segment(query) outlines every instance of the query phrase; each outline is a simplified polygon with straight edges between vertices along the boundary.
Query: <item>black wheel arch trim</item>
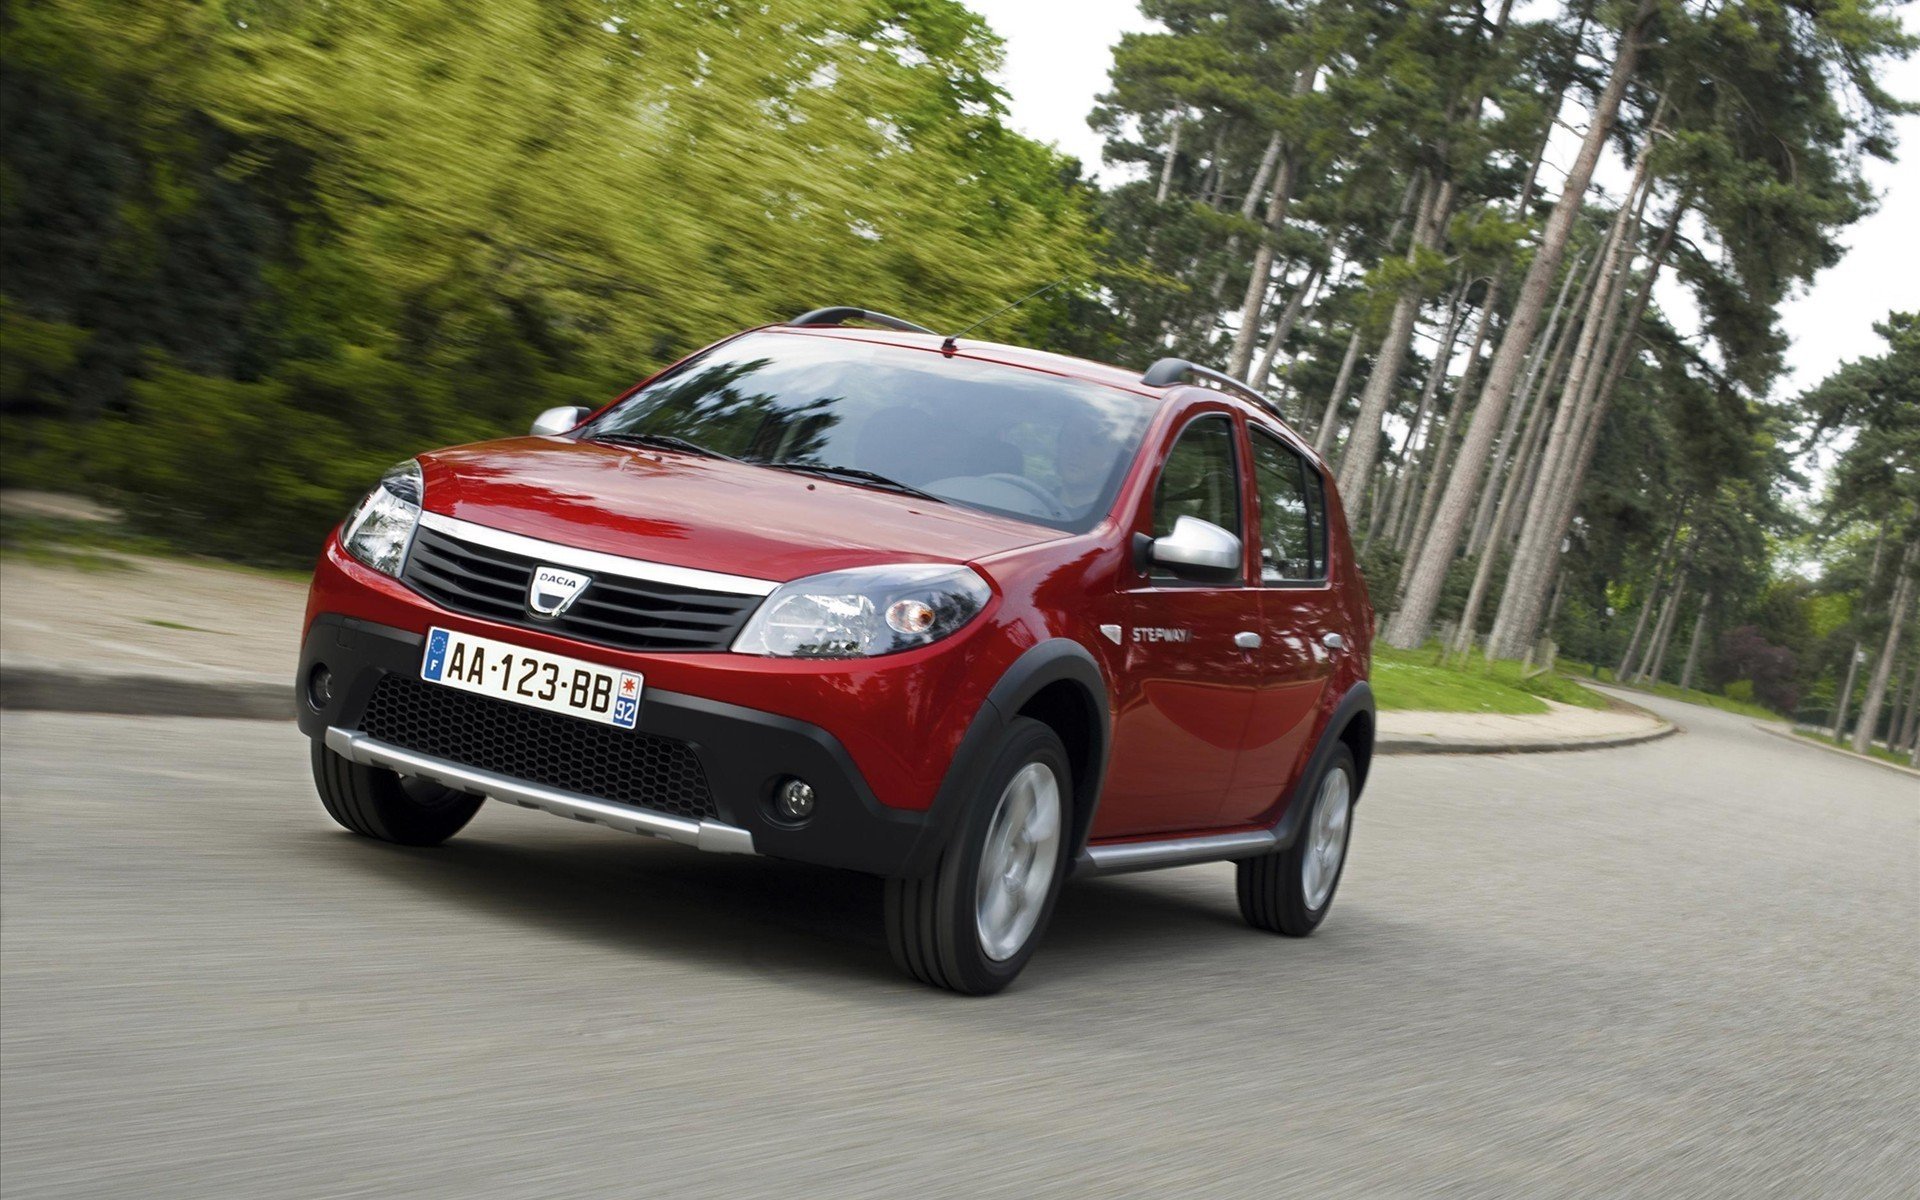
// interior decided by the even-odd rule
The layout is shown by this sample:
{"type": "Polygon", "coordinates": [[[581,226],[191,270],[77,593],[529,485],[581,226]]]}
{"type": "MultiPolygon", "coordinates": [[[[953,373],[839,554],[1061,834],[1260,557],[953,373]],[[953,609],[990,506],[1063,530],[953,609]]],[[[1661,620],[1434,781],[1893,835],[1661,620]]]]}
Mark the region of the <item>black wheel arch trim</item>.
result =
{"type": "Polygon", "coordinates": [[[1370,685],[1365,679],[1356,682],[1344,693],[1326,722],[1315,748],[1293,789],[1287,796],[1281,817],[1274,827],[1276,849],[1287,849],[1297,837],[1307,806],[1298,802],[1301,790],[1312,787],[1318,780],[1337,747],[1346,743],[1346,731],[1358,717],[1365,716],[1369,724],[1366,745],[1355,752],[1357,775],[1352,801],[1357,805],[1365,783],[1372,755],[1372,746],[1377,725],[1377,709],[1370,685]]]}
{"type": "Polygon", "coordinates": [[[1108,759],[1110,732],[1110,695],[1106,677],[1091,652],[1077,640],[1057,636],[1040,642],[1023,652],[993,686],[967,730],[929,810],[922,834],[902,873],[911,878],[931,871],[962,811],[989,770],[1005,729],[1042,690],[1062,681],[1073,685],[1087,706],[1088,745],[1083,776],[1074,780],[1074,825],[1069,847],[1070,857],[1084,841],[1100,796],[1108,759]]]}

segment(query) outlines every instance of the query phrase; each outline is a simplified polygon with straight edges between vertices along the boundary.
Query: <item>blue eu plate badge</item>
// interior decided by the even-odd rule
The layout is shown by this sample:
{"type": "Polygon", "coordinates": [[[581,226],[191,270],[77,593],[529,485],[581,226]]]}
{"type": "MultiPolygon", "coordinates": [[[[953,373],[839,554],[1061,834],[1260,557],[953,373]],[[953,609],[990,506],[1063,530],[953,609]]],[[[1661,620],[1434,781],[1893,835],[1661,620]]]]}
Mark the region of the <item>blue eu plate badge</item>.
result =
{"type": "Polygon", "coordinates": [[[424,680],[439,682],[442,678],[445,667],[449,637],[448,631],[436,627],[431,633],[422,672],[424,680]]]}

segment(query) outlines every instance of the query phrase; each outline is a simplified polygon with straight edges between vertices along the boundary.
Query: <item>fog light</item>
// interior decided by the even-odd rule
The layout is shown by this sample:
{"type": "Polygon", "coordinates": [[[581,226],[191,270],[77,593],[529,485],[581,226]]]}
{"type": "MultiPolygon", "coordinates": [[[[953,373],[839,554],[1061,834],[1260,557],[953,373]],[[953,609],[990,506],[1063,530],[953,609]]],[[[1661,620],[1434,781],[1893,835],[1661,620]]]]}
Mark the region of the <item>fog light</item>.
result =
{"type": "Polygon", "coordinates": [[[316,664],[310,671],[308,681],[308,701],[315,710],[324,710],[333,698],[333,683],[330,672],[324,664],[316,664]]]}
{"type": "Polygon", "coordinates": [[[815,799],[814,790],[811,785],[797,778],[791,778],[779,785],[775,792],[776,808],[781,816],[790,820],[805,820],[810,816],[814,808],[815,799]]]}

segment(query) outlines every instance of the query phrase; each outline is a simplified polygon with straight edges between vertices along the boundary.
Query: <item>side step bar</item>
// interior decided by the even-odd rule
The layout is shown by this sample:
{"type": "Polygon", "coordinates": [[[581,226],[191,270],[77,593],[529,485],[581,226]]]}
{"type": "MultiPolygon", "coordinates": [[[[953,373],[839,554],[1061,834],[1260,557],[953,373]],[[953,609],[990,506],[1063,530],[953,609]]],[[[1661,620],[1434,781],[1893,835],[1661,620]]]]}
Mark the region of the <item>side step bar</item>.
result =
{"type": "Polygon", "coordinates": [[[707,851],[755,854],[752,832],[719,821],[690,819],[651,811],[529,782],[443,760],[373,739],[357,731],[329,726],[324,739],[328,748],[355,762],[430,779],[454,789],[631,833],[660,837],[707,851]]]}
{"type": "Polygon", "coordinates": [[[1257,830],[1248,832],[1087,846],[1076,863],[1076,873],[1101,875],[1258,856],[1279,848],[1279,837],[1274,830],[1257,830]]]}

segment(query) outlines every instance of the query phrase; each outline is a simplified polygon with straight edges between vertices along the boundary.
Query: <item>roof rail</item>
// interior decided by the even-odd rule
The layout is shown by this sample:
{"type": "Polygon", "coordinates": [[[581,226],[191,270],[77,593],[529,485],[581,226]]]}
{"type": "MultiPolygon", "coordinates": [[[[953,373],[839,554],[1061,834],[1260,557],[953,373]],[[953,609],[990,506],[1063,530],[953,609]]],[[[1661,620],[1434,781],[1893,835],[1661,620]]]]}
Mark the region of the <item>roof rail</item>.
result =
{"type": "Polygon", "coordinates": [[[850,306],[833,306],[816,309],[800,315],[786,322],[788,326],[800,327],[815,326],[839,326],[855,320],[895,330],[938,335],[936,331],[898,317],[850,306]]]}
{"type": "Polygon", "coordinates": [[[1184,377],[1191,376],[1212,382],[1227,390],[1238,393],[1270,411],[1276,411],[1271,401],[1257,389],[1248,383],[1225,373],[1180,358],[1169,357],[1156,360],[1141,377],[1141,382],[1149,386],[1164,387],[1180,382],[1184,377]]]}

